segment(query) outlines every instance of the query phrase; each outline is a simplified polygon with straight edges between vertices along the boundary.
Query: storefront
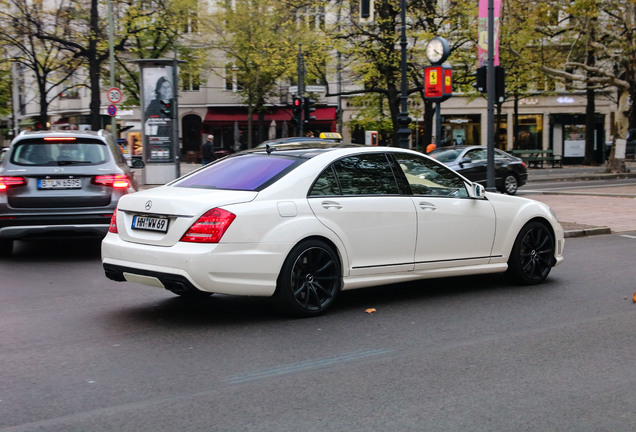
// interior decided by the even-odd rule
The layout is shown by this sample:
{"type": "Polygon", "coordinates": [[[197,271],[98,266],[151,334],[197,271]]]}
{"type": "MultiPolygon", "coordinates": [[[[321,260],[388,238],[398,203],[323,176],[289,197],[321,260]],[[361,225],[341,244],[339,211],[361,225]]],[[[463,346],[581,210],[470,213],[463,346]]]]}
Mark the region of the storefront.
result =
{"type": "MultiPolygon", "coordinates": [[[[586,135],[588,131],[586,129],[586,118],[584,114],[554,114],[550,116],[550,146],[556,154],[562,154],[564,164],[582,164],[585,156],[586,135]]],[[[592,132],[594,135],[594,148],[593,157],[596,163],[602,163],[605,161],[606,151],[605,141],[606,141],[604,125],[605,120],[605,116],[601,114],[595,114],[595,126],[592,132]]]]}
{"type": "Polygon", "coordinates": [[[497,147],[503,150],[518,149],[543,149],[543,124],[544,116],[541,114],[521,114],[517,116],[516,128],[514,122],[514,115],[510,116],[506,115],[497,116],[498,122],[495,129],[497,147]],[[508,143],[508,131],[511,130],[512,143],[508,143]],[[509,116],[512,120],[513,124],[509,125],[508,120],[509,116]]]}
{"type": "Polygon", "coordinates": [[[442,128],[443,130],[441,142],[441,146],[460,145],[481,145],[481,115],[478,114],[474,115],[442,115],[442,128]]]}
{"type": "MultiPolygon", "coordinates": [[[[202,124],[202,135],[213,134],[215,137],[215,144],[227,150],[239,150],[247,148],[248,142],[247,136],[248,132],[247,114],[244,107],[216,107],[208,109],[202,124]]],[[[260,125],[264,139],[269,139],[292,136],[297,136],[298,132],[292,123],[292,107],[271,107],[262,117],[262,121],[260,125]]],[[[336,132],[336,107],[326,107],[317,107],[311,115],[316,118],[304,126],[304,135],[318,136],[322,132],[336,132]]],[[[255,145],[259,143],[259,116],[254,113],[252,123],[252,143],[255,145]]],[[[187,143],[184,142],[184,150],[187,143]]]]}

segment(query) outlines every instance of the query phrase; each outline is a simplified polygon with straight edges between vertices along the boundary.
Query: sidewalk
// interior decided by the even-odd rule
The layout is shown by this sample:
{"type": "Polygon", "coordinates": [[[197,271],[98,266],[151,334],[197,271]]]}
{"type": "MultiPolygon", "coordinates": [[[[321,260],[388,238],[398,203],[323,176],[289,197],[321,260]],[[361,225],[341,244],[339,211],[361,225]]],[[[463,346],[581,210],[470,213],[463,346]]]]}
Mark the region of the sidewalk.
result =
{"type": "Polygon", "coordinates": [[[529,169],[529,181],[533,182],[546,181],[564,181],[564,190],[523,195],[548,204],[555,212],[566,232],[566,237],[575,237],[599,234],[636,231],[636,185],[607,187],[602,184],[594,188],[576,189],[576,180],[585,180],[617,178],[636,178],[636,162],[628,161],[627,166],[630,172],[622,174],[606,174],[603,166],[591,167],[577,166],[549,169],[529,169]]]}

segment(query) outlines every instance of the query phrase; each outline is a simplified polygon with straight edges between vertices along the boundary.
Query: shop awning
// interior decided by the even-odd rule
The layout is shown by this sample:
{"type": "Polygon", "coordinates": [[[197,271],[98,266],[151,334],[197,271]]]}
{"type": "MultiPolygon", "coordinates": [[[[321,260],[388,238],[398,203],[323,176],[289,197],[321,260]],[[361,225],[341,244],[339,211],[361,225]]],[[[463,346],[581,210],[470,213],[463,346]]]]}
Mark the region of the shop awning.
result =
{"type": "MultiPolygon", "coordinates": [[[[247,113],[245,108],[216,108],[208,108],[204,121],[206,123],[222,123],[233,124],[237,122],[241,125],[247,124],[247,113]]],[[[275,119],[276,123],[285,121],[290,122],[292,117],[292,112],[291,108],[280,108],[276,108],[265,114],[264,119],[267,124],[275,119]]],[[[315,122],[331,122],[336,120],[336,107],[319,107],[311,114],[316,118],[315,122]]],[[[258,121],[258,114],[253,114],[252,118],[254,123],[258,121]]]]}

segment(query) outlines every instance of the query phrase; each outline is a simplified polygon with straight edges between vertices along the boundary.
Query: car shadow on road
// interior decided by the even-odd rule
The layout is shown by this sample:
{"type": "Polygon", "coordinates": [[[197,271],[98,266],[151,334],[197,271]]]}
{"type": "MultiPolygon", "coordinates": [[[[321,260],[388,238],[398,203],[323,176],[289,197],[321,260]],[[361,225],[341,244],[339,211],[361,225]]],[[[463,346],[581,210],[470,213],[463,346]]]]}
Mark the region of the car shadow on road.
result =
{"type": "Polygon", "coordinates": [[[54,237],[56,238],[34,239],[14,241],[13,252],[10,256],[1,258],[5,261],[12,261],[28,262],[32,261],[43,262],[52,262],[65,261],[70,262],[100,260],[101,254],[101,244],[102,238],[96,237],[54,237]]]}
{"type": "MultiPolygon", "coordinates": [[[[503,274],[485,275],[422,280],[408,283],[394,284],[341,292],[335,303],[324,315],[307,319],[312,322],[330,319],[331,315],[345,316],[369,313],[369,309],[384,310],[399,310],[404,307],[433,306],[435,302],[449,300],[465,302],[473,300],[477,294],[481,297],[496,296],[511,294],[522,294],[529,290],[538,290],[537,286],[529,287],[521,287],[510,282],[503,274]]],[[[272,298],[218,295],[194,300],[175,296],[131,306],[119,312],[126,322],[135,321],[154,324],[160,327],[197,327],[302,321],[306,319],[294,319],[278,310],[272,298]]],[[[548,279],[545,283],[538,286],[548,288],[555,283],[548,279]]]]}

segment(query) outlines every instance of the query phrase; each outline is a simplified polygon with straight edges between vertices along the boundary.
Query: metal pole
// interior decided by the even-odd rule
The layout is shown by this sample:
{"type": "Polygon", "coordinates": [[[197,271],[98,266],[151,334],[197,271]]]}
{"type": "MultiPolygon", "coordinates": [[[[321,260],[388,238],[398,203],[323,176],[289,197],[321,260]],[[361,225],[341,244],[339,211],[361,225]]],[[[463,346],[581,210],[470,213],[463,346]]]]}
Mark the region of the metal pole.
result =
{"type": "MultiPolygon", "coordinates": [[[[112,0],[108,0],[108,25],[109,51],[110,73],[110,84],[111,88],[115,87],[114,47],[114,26],[113,9],[112,0]]],[[[118,138],[117,129],[117,125],[116,114],[111,117],[111,133],[116,140],[118,138]]]]}
{"type": "Polygon", "coordinates": [[[304,60],[302,52],[302,44],[299,44],[299,49],[297,58],[297,62],[298,96],[300,100],[301,106],[298,136],[302,137],[304,134],[304,106],[303,108],[304,103],[303,99],[304,91],[304,60]]]}
{"type": "Polygon", "coordinates": [[[441,147],[441,143],[442,143],[441,139],[442,131],[441,110],[441,102],[436,102],[435,112],[436,120],[436,148],[437,148],[441,147]]]}
{"type": "Polygon", "coordinates": [[[487,179],[486,187],[487,191],[496,192],[495,184],[494,161],[494,115],[495,91],[494,47],[494,0],[488,0],[488,54],[487,77],[488,102],[487,109],[487,179]]]}
{"type": "Polygon", "coordinates": [[[406,0],[401,0],[400,4],[401,10],[401,40],[400,44],[401,48],[401,111],[398,117],[399,130],[398,131],[398,143],[400,148],[409,148],[410,135],[411,133],[409,126],[411,120],[408,115],[407,100],[408,100],[407,87],[407,49],[406,30],[406,0]]]}
{"type": "Polygon", "coordinates": [[[172,121],[173,125],[173,148],[175,164],[175,172],[176,178],[180,177],[180,157],[179,134],[179,126],[178,122],[179,118],[178,113],[178,71],[177,50],[175,45],[174,49],[173,66],[173,106],[172,113],[173,117],[172,121]]]}

